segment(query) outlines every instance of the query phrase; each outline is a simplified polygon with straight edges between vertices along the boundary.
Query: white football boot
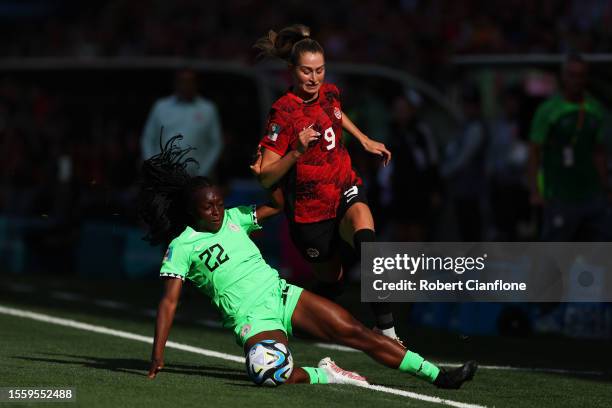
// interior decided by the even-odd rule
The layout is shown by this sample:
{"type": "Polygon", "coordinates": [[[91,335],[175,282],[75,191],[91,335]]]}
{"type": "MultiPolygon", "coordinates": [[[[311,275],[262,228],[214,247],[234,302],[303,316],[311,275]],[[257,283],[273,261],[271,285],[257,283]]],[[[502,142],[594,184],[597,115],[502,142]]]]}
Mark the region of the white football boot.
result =
{"type": "Polygon", "coordinates": [[[341,368],[329,357],[325,357],[318,363],[318,367],[324,369],[328,376],[328,382],[331,384],[348,384],[360,386],[367,385],[369,384],[366,379],[366,378],[362,376],[355,372],[348,371],[341,368]]]}

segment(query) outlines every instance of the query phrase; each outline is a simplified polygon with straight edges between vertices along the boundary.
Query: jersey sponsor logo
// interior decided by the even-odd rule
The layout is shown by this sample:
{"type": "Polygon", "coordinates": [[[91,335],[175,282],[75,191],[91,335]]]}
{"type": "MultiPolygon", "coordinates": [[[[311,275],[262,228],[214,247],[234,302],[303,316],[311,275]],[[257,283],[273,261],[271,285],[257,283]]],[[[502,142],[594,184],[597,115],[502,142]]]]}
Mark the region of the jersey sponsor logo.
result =
{"type": "Polygon", "coordinates": [[[173,250],[172,246],[169,246],[167,249],[163,258],[163,262],[171,261],[172,257],[172,254],[173,250]]]}
{"type": "Polygon", "coordinates": [[[342,118],[342,114],[341,110],[337,107],[334,107],[334,113],[335,117],[339,120],[342,118]]]}
{"type": "Polygon", "coordinates": [[[345,197],[347,203],[349,202],[356,197],[357,197],[358,191],[358,187],[356,186],[352,186],[352,187],[348,189],[343,193],[345,197]]]}
{"type": "Polygon", "coordinates": [[[235,224],[230,222],[228,225],[230,229],[231,230],[235,232],[236,232],[240,231],[240,227],[239,226],[235,224]]]}
{"type": "Polygon", "coordinates": [[[269,132],[267,136],[270,140],[275,142],[276,141],[281,130],[281,126],[275,123],[271,123],[270,125],[269,132]]]}
{"type": "Polygon", "coordinates": [[[316,248],[308,248],[306,251],[307,255],[311,258],[315,258],[319,256],[320,253],[319,252],[316,248]]]}

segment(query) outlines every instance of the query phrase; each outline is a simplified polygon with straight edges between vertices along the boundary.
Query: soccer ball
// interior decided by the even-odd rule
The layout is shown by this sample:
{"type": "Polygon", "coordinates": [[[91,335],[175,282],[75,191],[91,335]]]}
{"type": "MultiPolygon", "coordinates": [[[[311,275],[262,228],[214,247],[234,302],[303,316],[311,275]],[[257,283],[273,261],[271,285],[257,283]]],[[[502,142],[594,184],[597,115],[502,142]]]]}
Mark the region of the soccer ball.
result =
{"type": "Polygon", "coordinates": [[[257,385],[274,386],[283,384],[290,376],[293,370],[293,361],[291,353],[284,344],[271,340],[264,340],[252,346],[247,355],[246,360],[246,368],[249,376],[257,385]]]}

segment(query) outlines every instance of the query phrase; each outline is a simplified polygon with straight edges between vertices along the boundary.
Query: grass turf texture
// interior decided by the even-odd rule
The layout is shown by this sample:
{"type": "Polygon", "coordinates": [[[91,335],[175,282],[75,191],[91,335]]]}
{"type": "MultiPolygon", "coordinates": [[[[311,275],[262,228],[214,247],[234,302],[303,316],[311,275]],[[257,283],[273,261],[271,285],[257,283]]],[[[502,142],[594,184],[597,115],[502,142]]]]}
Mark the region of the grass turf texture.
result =
{"type": "MultiPolygon", "coordinates": [[[[166,350],[166,367],[153,382],[145,377],[151,346],[144,343],[0,314],[0,386],[33,387],[65,386],[77,388],[77,402],[65,406],[209,406],[268,406],[290,401],[293,407],[330,406],[436,406],[440,405],[349,386],[327,385],[301,385],[267,389],[254,386],[247,378],[242,364],[171,349],[166,350]]],[[[290,347],[297,363],[314,366],[322,356],[330,355],[342,367],[360,372],[373,383],[451,400],[497,407],[600,407],[609,406],[612,396],[610,377],[565,375],[518,371],[480,370],[474,381],[459,391],[438,390],[412,377],[378,365],[363,354],[321,349],[306,341],[290,339],[290,347]]],[[[135,283],[109,284],[47,281],[39,279],[24,282],[35,286],[35,291],[28,294],[16,293],[0,285],[0,304],[144,335],[152,337],[154,320],[137,312],[142,308],[155,307],[159,292],[159,284],[145,285],[135,283]],[[126,302],[132,306],[129,311],[110,310],[90,304],[93,297],[126,302]],[[49,294],[53,287],[84,295],[84,300],[72,302],[54,300],[49,294]]],[[[407,331],[408,346],[435,361],[461,361],[469,354],[484,364],[509,364],[516,366],[540,366],[599,370],[610,345],[603,342],[581,342],[566,339],[540,338],[531,339],[477,338],[461,341],[454,335],[422,330],[407,331]]],[[[185,317],[173,327],[169,340],[235,355],[242,354],[229,331],[204,327],[191,323],[190,313],[199,318],[210,317],[210,309],[204,297],[187,296],[180,310],[185,317]]]]}

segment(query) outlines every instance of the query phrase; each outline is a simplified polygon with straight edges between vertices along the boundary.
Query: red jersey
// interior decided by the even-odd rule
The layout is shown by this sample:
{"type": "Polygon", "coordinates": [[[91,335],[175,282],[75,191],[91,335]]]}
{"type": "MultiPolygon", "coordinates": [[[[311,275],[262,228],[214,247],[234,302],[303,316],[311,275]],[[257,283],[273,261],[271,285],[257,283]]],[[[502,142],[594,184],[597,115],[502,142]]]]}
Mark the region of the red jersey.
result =
{"type": "Polygon", "coordinates": [[[362,183],[352,168],[350,156],[342,141],[342,113],[338,88],[332,84],[324,83],[319,90],[319,96],[315,101],[308,103],[289,91],[273,104],[267,121],[267,132],[260,145],[282,156],[297,148],[299,133],[305,128],[310,126],[321,134],[320,138],[311,144],[303,155],[299,157],[296,164],[283,178],[280,183],[285,199],[285,207],[291,220],[300,223],[310,223],[335,218],[342,192],[353,185],[362,183]]]}

